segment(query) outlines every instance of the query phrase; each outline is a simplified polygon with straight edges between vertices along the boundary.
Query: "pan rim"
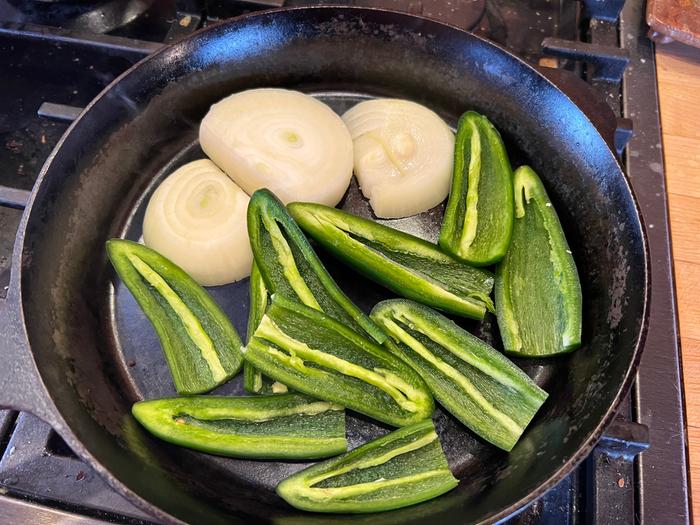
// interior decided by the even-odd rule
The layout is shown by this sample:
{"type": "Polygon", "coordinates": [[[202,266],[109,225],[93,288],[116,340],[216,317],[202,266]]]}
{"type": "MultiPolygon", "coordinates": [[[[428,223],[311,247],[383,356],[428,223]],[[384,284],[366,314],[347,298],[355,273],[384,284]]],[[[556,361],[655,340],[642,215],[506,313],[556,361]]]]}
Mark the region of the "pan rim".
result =
{"type": "MultiPolygon", "coordinates": [[[[609,145],[589,118],[566,93],[534,67],[501,45],[453,25],[423,16],[382,8],[326,4],[328,5],[268,9],[254,12],[218,22],[198,30],[182,40],[172,44],[165,44],[153,53],[138,61],[110,82],[83,110],[61,137],[41,168],[33,187],[18,228],[12,256],[12,272],[7,298],[14,297],[19,306],[18,313],[24,338],[28,341],[27,324],[22,293],[22,262],[28,223],[45,179],[64,143],[80,124],[84,117],[116,86],[148,62],[207,33],[217,31],[223,26],[232,26],[254,19],[291,11],[326,11],[330,13],[382,13],[409,20],[419,20],[434,27],[446,28],[465,34],[487,46],[496,48],[540,79],[544,81],[575,108],[595,132],[596,136],[605,147],[610,158],[614,163],[631,198],[640,228],[640,237],[644,254],[643,263],[644,288],[641,323],[634,346],[632,357],[614,399],[603,418],[582,442],[576,453],[554,470],[550,476],[524,497],[487,515],[478,523],[491,524],[515,514],[529,503],[540,497],[570,473],[594,448],[605,430],[615,417],[620,404],[631,388],[641,357],[648,330],[651,292],[650,255],[646,230],[640,207],[628,176],[609,145]]],[[[158,519],[168,523],[185,524],[185,522],[158,507],[137,493],[121,481],[90,452],[77,437],[54,403],[49,399],[54,415],[52,423],[71,448],[85,461],[113,488],[138,507],[158,519]]],[[[44,379],[36,363],[34,353],[29,349],[29,356],[40,385],[48,392],[44,379]]]]}

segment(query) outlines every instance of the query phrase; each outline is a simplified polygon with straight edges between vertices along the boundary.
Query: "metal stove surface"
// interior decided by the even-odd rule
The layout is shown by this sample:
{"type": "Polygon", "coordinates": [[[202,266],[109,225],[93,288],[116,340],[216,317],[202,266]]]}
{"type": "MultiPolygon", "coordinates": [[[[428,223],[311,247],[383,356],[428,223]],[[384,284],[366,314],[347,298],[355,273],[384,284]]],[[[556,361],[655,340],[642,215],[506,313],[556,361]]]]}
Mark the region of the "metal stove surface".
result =
{"type": "MultiPolygon", "coordinates": [[[[649,237],[652,260],[652,321],[636,386],[598,448],[577,470],[555,488],[506,522],[516,524],[631,523],[635,522],[682,523],[689,522],[683,405],[675,306],[652,45],[644,36],[643,0],[589,0],[583,4],[565,0],[358,0],[343,2],[293,0],[127,1],[115,10],[115,0],[91,0],[83,2],[25,2],[0,0],[0,67],[4,73],[0,95],[7,103],[0,108],[0,243],[0,296],[9,279],[9,259],[21,210],[42,163],[77,112],[122,71],[162,45],[175,40],[212,21],[271,6],[327,3],[384,6],[428,16],[471,30],[505,46],[532,63],[559,68],[589,81],[596,91],[597,104],[585,104],[585,110],[598,114],[603,100],[614,119],[609,141],[623,154],[622,159],[639,200],[649,237]]],[[[49,426],[27,413],[0,413],[0,523],[70,522],[148,523],[150,518],[110,489],[94,472],[77,458],[49,426]]],[[[565,73],[552,78],[564,77],[564,89],[572,89],[565,73]]]]}

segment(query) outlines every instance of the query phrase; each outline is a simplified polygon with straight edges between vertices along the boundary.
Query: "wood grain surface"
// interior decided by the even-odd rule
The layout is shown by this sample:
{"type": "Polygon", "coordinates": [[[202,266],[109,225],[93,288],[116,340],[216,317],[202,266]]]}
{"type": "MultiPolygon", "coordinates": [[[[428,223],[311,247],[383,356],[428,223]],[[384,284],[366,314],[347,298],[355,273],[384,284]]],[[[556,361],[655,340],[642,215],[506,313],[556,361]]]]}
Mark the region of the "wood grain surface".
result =
{"type": "Polygon", "coordinates": [[[700,49],[675,43],[657,46],[656,55],[665,167],[669,205],[680,329],[688,432],[692,507],[695,522],[700,523],[700,49]]]}

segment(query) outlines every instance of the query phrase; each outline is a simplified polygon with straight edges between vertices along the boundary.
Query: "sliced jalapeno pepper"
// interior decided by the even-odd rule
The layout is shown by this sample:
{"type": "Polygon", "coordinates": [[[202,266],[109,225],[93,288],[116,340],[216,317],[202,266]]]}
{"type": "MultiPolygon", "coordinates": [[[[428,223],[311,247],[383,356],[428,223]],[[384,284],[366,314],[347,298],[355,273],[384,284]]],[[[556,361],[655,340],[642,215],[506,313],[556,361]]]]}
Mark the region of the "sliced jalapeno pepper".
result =
{"type": "Polygon", "coordinates": [[[341,405],[392,425],[403,426],[430,417],[434,408],[433,400],[424,382],[412,368],[373,341],[324,314],[278,294],[274,294],[271,304],[244,350],[244,358],[255,366],[264,374],[300,392],[341,405]]]}
{"type": "Polygon", "coordinates": [[[341,456],[313,465],[282,481],[277,488],[277,493],[291,505],[302,510],[332,513],[365,513],[391,510],[432,499],[454,488],[459,483],[450,470],[431,420],[426,420],[397,430],[367,443],[341,456]]]}
{"type": "Polygon", "coordinates": [[[503,258],[509,246],[513,224],[513,174],[505,148],[499,133],[487,118],[470,110],[460,118],[456,140],[452,184],[440,234],[439,245],[446,252],[471,264],[481,266],[494,263],[503,258]]]}
{"type": "MultiPolygon", "coordinates": [[[[250,299],[249,314],[247,328],[247,336],[249,341],[256,329],[267,307],[269,299],[269,292],[255,262],[253,262],[250,278],[250,299]]],[[[272,381],[266,377],[250,363],[244,361],[243,365],[244,375],[244,387],[248,392],[260,394],[285,393],[289,391],[284,384],[272,381]]]]}
{"type": "Polygon", "coordinates": [[[497,268],[497,277],[495,293],[498,323],[505,351],[521,356],[548,356],[570,351],[580,346],[582,326],[582,292],[576,266],[556,212],[538,176],[531,168],[524,166],[515,171],[515,205],[516,215],[513,236],[508,252],[497,268]]]}
{"type": "Polygon", "coordinates": [[[360,332],[367,334],[378,342],[383,342],[387,337],[342,291],[328,273],[304,235],[282,204],[269,190],[261,189],[254,193],[249,203],[247,220],[251,245],[255,261],[267,287],[271,293],[281,293],[319,311],[360,332]]]}
{"type": "Polygon", "coordinates": [[[384,301],[376,305],[371,316],[392,338],[384,344],[414,368],[426,382],[437,400],[465,425],[483,438],[505,450],[510,451],[547,397],[547,393],[537,386],[526,374],[499,352],[461,328],[441,314],[425,306],[410,301],[397,299],[384,301]]]}
{"type": "Polygon", "coordinates": [[[137,402],[132,408],[133,416],[152,434],[170,443],[217,455],[264,459],[310,459],[327,457],[343,453],[347,448],[343,407],[297,394],[238,397],[208,396],[178,397],[137,402]]]}
{"type": "Polygon", "coordinates": [[[339,259],[371,279],[400,295],[451,313],[482,320],[487,309],[493,311],[493,305],[489,296],[494,282],[493,274],[480,269],[471,267],[441,252],[438,247],[421,239],[366,219],[326,206],[310,203],[292,203],[288,207],[290,213],[305,231],[339,259]]]}
{"type": "Polygon", "coordinates": [[[206,291],[179,267],[150,248],[131,241],[112,238],[106,245],[110,260],[119,275],[153,325],[159,338],[168,363],[176,390],[180,394],[194,394],[206,392],[225,382],[238,372],[242,363],[240,348],[242,343],[233,325],[206,291]]]}

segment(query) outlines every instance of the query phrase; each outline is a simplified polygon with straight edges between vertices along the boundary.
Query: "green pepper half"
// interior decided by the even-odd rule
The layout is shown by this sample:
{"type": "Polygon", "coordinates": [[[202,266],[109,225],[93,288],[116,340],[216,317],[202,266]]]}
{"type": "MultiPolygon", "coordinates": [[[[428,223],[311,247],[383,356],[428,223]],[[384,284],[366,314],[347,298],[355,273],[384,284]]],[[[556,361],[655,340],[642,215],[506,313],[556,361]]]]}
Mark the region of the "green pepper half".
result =
{"type": "Polygon", "coordinates": [[[176,389],[179,394],[196,394],[206,392],[227,381],[239,371],[243,360],[240,351],[242,344],[238,334],[228,318],[206,291],[184,271],[166,258],[146,246],[128,240],[112,239],[106,243],[107,252],[115,269],[155,328],[167,360],[176,389]]]}
{"type": "MultiPolygon", "coordinates": [[[[264,315],[269,299],[269,292],[255,262],[253,262],[250,278],[250,301],[249,314],[247,328],[247,337],[249,341],[264,315]]],[[[251,393],[264,394],[275,394],[288,392],[287,388],[284,384],[273,381],[266,377],[249,362],[244,361],[243,365],[244,375],[244,386],[245,390],[251,393]]]]}
{"type": "Polygon", "coordinates": [[[151,434],[171,443],[200,451],[224,456],[266,459],[311,459],[328,457],[347,451],[344,410],[341,406],[295,394],[286,395],[237,397],[205,396],[168,398],[138,402],[132,408],[132,414],[151,434]]]}
{"type": "Polygon", "coordinates": [[[493,274],[483,270],[471,267],[443,253],[436,246],[416,237],[366,219],[326,206],[310,203],[292,203],[288,207],[290,213],[306,232],[342,261],[371,279],[400,295],[448,312],[481,320],[487,310],[493,311],[493,305],[489,296],[494,282],[493,274]]]}
{"type": "Polygon", "coordinates": [[[250,200],[247,215],[247,221],[250,240],[255,261],[267,287],[271,293],[280,293],[318,310],[359,332],[367,334],[381,344],[387,337],[342,291],[328,273],[301,230],[289,214],[283,204],[268,189],[262,189],[255,192],[250,200]]]}
{"type": "Polygon", "coordinates": [[[500,353],[434,310],[411,301],[398,299],[384,301],[376,305],[370,316],[393,338],[384,345],[412,366],[424,379],[438,401],[465,425],[486,440],[505,450],[511,450],[548,395],[521,370],[500,353]]]}
{"type": "Polygon", "coordinates": [[[402,428],[367,443],[341,456],[314,465],[291,476],[280,483],[277,488],[277,493],[292,506],[307,511],[335,513],[365,513],[391,510],[422,502],[436,497],[454,488],[459,481],[452,475],[431,420],[425,420],[410,426],[402,428]]]}
{"type": "Polygon", "coordinates": [[[244,350],[244,358],[268,376],[300,392],[344,406],[394,426],[404,426],[430,417],[434,408],[433,400],[424,382],[412,368],[373,341],[324,314],[278,294],[273,294],[271,304],[244,350]]]}
{"type": "Polygon", "coordinates": [[[522,356],[548,356],[570,351],[580,346],[582,327],[582,292],[575,263],[557,215],[537,174],[530,167],[524,166],[515,171],[515,208],[516,216],[512,241],[506,256],[498,266],[495,292],[498,323],[505,351],[522,356]]]}
{"type": "Polygon", "coordinates": [[[456,138],[452,184],[440,234],[439,245],[446,252],[471,264],[482,266],[497,262],[503,258],[509,246],[513,224],[513,174],[504,145],[499,133],[487,118],[471,111],[464,114],[460,119],[456,138]]]}

